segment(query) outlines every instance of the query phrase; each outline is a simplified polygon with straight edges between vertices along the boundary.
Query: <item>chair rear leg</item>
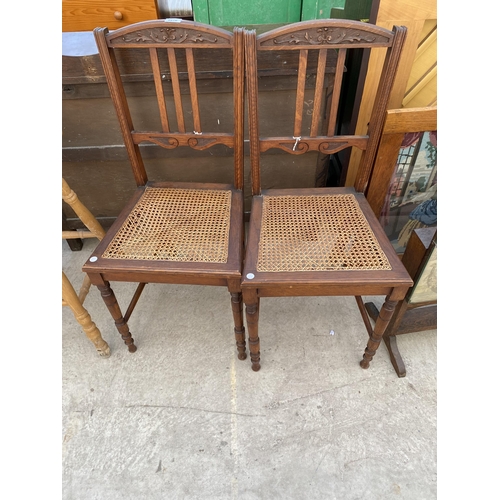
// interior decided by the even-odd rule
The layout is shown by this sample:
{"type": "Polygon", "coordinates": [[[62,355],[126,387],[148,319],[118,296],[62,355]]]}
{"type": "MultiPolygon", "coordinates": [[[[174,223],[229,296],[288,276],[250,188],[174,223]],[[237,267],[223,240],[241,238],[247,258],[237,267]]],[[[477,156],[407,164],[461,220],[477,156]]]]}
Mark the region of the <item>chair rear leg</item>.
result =
{"type": "Polygon", "coordinates": [[[242,292],[231,292],[231,303],[235,327],[234,328],[237,349],[238,351],[238,359],[243,360],[247,358],[246,350],[245,333],[245,329],[243,323],[243,309],[242,292]]]}
{"type": "Polygon", "coordinates": [[[362,368],[367,369],[380,344],[384,333],[393,314],[398,301],[399,300],[390,300],[389,295],[385,301],[374,326],[373,333],[369,338],[362,360],[360,364],[362,368]]]}
{"type": "Polygon", "coordinates": [[[115,322],[116,327],[120,334],[124,342],[128,347],[129,352],[133,353],[137,350],[137,346],[134,344],[134,340],[132,337],[127,323],[123,317],[115,296],[110,286],[109,282],[105,281],[103,285],[97,285],[103,299],[115,322]]]}

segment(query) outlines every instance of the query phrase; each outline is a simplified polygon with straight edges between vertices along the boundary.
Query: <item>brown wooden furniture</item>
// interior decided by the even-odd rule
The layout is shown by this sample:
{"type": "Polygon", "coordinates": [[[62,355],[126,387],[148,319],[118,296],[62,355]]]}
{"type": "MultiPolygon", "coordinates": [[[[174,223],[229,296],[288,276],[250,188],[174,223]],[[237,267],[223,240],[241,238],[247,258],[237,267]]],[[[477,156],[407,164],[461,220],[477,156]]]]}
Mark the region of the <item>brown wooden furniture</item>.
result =
{"type": "MultiPolygon", "coordinates": [[[[374,165],[371,179],[366,193],[366,197],[376,216],[380,218],[389,190],[394,171],[397,166],[398,157],[405,134],[437,130],[437,106],[428,107],[387,110],[381,138],[374,165]]],[[[412,298],[415,292],[415,287],[408,291],[404,300],[398,304],[383,337],[395,370],[399,377],[404,377],[406,373],[406,368],[397,345],[396,335],[432,329],[437,328],[437,301],[414,302],[412,298]]],[[[412,232],[408,244],[402,257],[402,261],[413,280],[416,284],[432,251],[436,246],[437,228],[422,228],[412,232]]],[[[365,306],[370,317],[375,321],[380,313],[373,302],[367,302],[365,306]]]]}
{"type": "MultiPolygon", "coordinates": [[[[70,308],[90,341],[93,343],[98,353],[102,357],[110,357],[110,349],[107,343],[103,339],[99,330],[92,320],[90,315],[87,310],[83,305],[91,285],[89,277],[85,276],[78,293],[76,291],[71,282],[63,270],[62,275],[62,305],[70,308]]],[[[75,194],[63,177],[62,182],[62,197],[63,201],[70,205],[83,224],[87,227],[88,231],[62,231],[62,238],[69,241],[76,239],[80,240],[86,238],[96,238],[100,240],[104,237],[105,233],[102,227],[89,210],[83,204],[75,194]]]]}
{"type": "MultiPolygon", "coordinates": [[[[401,61],[388,104],[388,109],[427,107],[436,105],[437,101],[437,0],[373,0],[369,22],[378,26],[388,29],[395,25],[404,25],[407,29],[407,36],[401,57],[401,61]]],[[[359,105],[356,111],[355,134],[364,134],[367,130],[374,100],[376,84],[383,67],[383,55],[379,54],[364,61],[362,72],[367,75],[357,98],[359,105]]],[[[353,186],[357,175],[357,169],[360,164],[360,151],[353,150],[350,158],[345,181],[345,186],[353,186]]]]}
{"type": "Polygon", "coordinates": [[[397,161],[403,139],[406,133],[432,131],[437,130],[437,106],[428,107],[387,110],[380,142],[375,161],[371,178],[366,193],[366,197],[375,214],[379,218],[383,208],[397,161]]]}
{"type": "Polygon", "coordinates": [[[109,32],[107,28],[95,28],[94,33],[137,186],[136,191],[83,268],[89,275],[92,283],[97,286],[129,351],[134,352],[136,348],[127,323],[145,285],[150,282],[226,286],[230,292],[239,360],[246,358],[240,282],[242,266],[244,229],[243,222],[243,46],[242,29],[235,28],[233,33],[204,24],[180,21],[147,21],[109,32]],[[157,144],[166,152],[164,171],[168,169],[168,154],[180,147],[189,147],[196,151],[214,147],[215,153],[231,148],[234,156],[233,182],[229,184],[149,181],[142,152],[147,150],[147,144],[157,144]],[[218,103],[204,101],[197,90],[196,61],[200,51],[211,51],[219,55],[213,65],[224,68],[228,80],[232,79],[233,114],[216,120],[204,121],[203,110],[218,103]],[[133,49],[142,49],[144,72],[153,74],[158,105],[156,114],[142,113],[141,102],[127,94],[127,65],[117,65],[115,51],[127,52],[133,49]],[[122,315],[109,281],[135,282],[139,284],[126,313],[122,315]],[[181,96],[180,85],[189,87],[190,105],[181,96]]]}
{"type": "Polygon", "coordinates": [[[62,0],[62,32],[90,31],[99,26],[105,26],[113,30],[134,23],[159,18],[157,0],[105,0],[62,0]]]}
{"type": "MultiPolygon", "coordinates": [[[[258,325],[260,298],[276,296],[319,296],[354,295],[370,337],[361,364],[362,368],[368,368],[398,301],[402,300],[413,282],[392,247],[364,196],[382,129],[384,116],[405,38],[405,28],[395,26],[391,31],[362,22],[338,20],[316,20],[292,24],[257,36],[254,31],[245,32],[245,41],[253,198],[242,285],[246,314],[252,365],[254,372],[260,369],[258,325]],[[293,169],[293,158],[310,150],[330,154],[351,147],[360,148],[363,152],[355,188],[270,189],[261,191],[261,175],[265,152],[272,148],[278,148],[292,155],[289,165],[293,169]],[[370,49],[371,53],[382,51],[386,56],[367,135],[353,136],[338,136],[336,124],[346,53],[354,49],[370,49]],[[258,61],[262,54],[280,56],[283,51],[295,51],[299,60],[296,82],[297,88],[295,101],[287,104],[295,110],[287,131],[277,131],[269,126],[265,136],[261,135],[258,114],[258,61]],[[385,295],[386,299],[373,331],[360,295],[385,295]],[[336,69],[332,77],[333,90],[325,106],[322,102],[325,64],[331,53],[336,60],[336,69]],[[304,109],[304,88],[306,79],[314,79],[316,83],[310,115],[304,109]],[[320,128],[320,116],[327,112],[326,127],[320,128]],[[310,64],[312,53],[317,53],[314,65],[310,64]]],[[[277,117],[281,111],[276,107],[273,112],[277,117]]]]}
{"type": "MultiPolygon", "coordinates": [[[[391,361],[396,372],[399,377],[406,377],[406,368],[398,347],[396,339],[396,335],[435,329],[437,328],[437,277],[436,273],[437,255],[437,228],[422,228],[414,230],[411,235],[403,256],[402,261],[415,283],[414,287],[409,289],[403,301],[398,304],[383,336],[384,341],[389,352],[391,361]]],[[[367,302],[365,306],[371,318],[376,321],[379,315],[379,311],[373,302],[367,302]]]]}

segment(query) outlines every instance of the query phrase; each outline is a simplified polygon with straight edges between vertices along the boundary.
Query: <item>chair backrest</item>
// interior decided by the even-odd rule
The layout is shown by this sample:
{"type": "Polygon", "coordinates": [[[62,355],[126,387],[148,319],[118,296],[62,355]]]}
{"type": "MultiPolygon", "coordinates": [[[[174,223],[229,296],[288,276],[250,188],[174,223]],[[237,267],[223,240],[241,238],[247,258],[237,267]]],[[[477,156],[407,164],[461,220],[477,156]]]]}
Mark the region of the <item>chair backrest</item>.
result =
{"type": "Polygon", "coordinates": [[[221,144],[234,149],[234,184],[237,189],[243,189],[243,128],[244,88],[243,28],[235,28],[232,33],[219,28],[190,21],[174,19],[148,21],[134,24],[109,32],[108,28],[95,28],[94,34],[113,102],[116,110],[125,145],[131,162],[136,184],[142,187],[148,180],[139,144],[149,143],[170,150],[184,145],[199,151],[221,144]],[[198,61],[203,68],[205,75],[234,80],[232,90],[235,122],[225,126],[211,120],[210,130],[206,130],[199,98],[199,78],[198,61]],[[134,82],[151,82],[158,105],[152,124],[132,115],[130,102],[134,92],[129,86],[134,82]],[[140,74],[131,75],[129,70],[132,66],[140,68],[140,74]],[[189,94],[190,105],[185,94],[189,94]]]}
{"type": "MultiPolygon", "coordinates": [[[[299,22],[279,28],[257,36],[255,31],[245,31],[245,42],[252,173],[252,193],[256,195],[261,193],[260,168],[260,154],[272,148],[278,148],[288,153],[297,155],[312,151],[328,154],[333,154],[351,147],[361,148],[363,154],[355,185],[357,191],[364,192],[367,186],[383,124],[384,117],[406,35],[406,28],[395,26],[392,31],[363,22],[328,19],[299,22]],[[260,137],[258,113],[258,85],[259,81],[258,62],[261,57],[269,57],[269,51],[275,51],[276,59],[283,64],[284,58],[281,51],[294,51],[298,57],[296,75],[297,88],[293,120],[284,135],[260,137]],[[367,135],[339,135],[338,118],[341,97],[345,92],[342,84],[346,74],[345,65],[349,51],[362,49],[385,51],[383,68],[377,89],[373,89],[375,98],[367,135]],[[306,99],[306,87],[311,87],[312,99],[306,99]],[[315,75],[315,82],[310,76],[315,75]]],[[[274,109],[266,117],[281,115],[280,109],[274,109]]]]}

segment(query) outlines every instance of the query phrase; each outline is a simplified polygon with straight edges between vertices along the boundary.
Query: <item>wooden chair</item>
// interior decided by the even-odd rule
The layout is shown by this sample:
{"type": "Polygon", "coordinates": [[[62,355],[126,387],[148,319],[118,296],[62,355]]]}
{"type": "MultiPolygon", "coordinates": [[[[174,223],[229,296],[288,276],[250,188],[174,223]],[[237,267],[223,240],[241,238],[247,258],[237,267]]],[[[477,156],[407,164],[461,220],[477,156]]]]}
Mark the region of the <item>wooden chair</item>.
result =
{"type": "Polygon", "coordinates": [[[189,21],[173,20],[156,20],[137,23],[109,32],[107,28],[95,28],[94,34],[137,187],[134,194],[83,268],[100,292],[129,351],[135,353],[136,347],[128,326],[128,321],[145,285],[149,283],[165,283],[226,286],[230,293],[236,340],[239,359],[246,359],[240,280],[242,268],[244,228],[243,215],[243,104],[244,67],[243,30],[235,28],[233,32],[189,21]],[[165,175],[171,158],[178,160],[177,147],[189,147],[195,150],[205,150],[213,146],[230,148],[234,157],[231,166],[230,183],[191,183],[160,180],[150,181],[146,172],[144,151],[151,151],[152,144],[160,147],[167,157],[164,170],[156,171],[156,176],[165,175]],[[203,121],[198,89],[200,76],[195,67],[203,56],[209,58],[207,75],[232,81],[232,102],[229,116],[208,125],[203,121]],[[142,124],[147,117],[140,115],[134,127],[132,112],[141,106],[127,93],[129,82],[133,80],[150,84],[158,105],[155,115],[156,123],[142,124]],[[112,281],[139,283],[127,311],[123,315],[110,285],[112,281]],[[127,58],[138,57],[144,64],[144,75],[127,75],[127,58]],[[191,106],[188,111],[186,96],[182,93],[189,93],[191,106]],[[148,144],[149,148],[138,145],[148,144]]]}
{"type": "MultiPolygon", "coordinates": [[[[252,185],[253,196],[242,284],[252,365],[254,372],[260,369],[258,322],[261,297],[354,295],[370,337],[360,366],[368,368],[396,306],[413,282],[399,259],[364,196],[382,129],[384,115],[405,38],[405,28],[395,26],[392,31],[362,22],[338,20],[312,20],[288,25],[257,36],[255,31],[245,31],[245,42],[250,134],[252,185]],[[263,153],[275,147],[292,155],[300,155],[312,150],[331,155],[350,147],[358,148],[364,152],[354,188],[261,189],[261,164],[263,153]],[[347,51],[365,49],[385,51],[384,69],[380,77],[367,136],[341,136],[336,125],[347,51]],[[297,89],[293,120],[283,136],[261,136],[259,131],[258,108],[258,58],[275,56],[277,60],[283,61],[282,51],[296,51],[298,58],[297,89]],[[386,299],[373,330],[361,299],[361,295],[384,295],[386,299]],[[314,96],[309,124],[305,125],[304,96],[306,84],[315,73],[314,96]],[[319,125],[325,108],[327,115],[324,128],[319,125]],[[326,94],[330,95],[327,104],[323,104],[326,94]]],[[[274,116],[282,116],[280,109],[274,109],[274,116]]],[[[267,130],[273,131],[272,124],[266,123],[267,130]]]]}
{"type": "MultiPolygon", "coordinates": [[[[92,320],[90,315],[87,310],[83,305],[91,285],[89,277],[86,273],[78,293],[76,291],[71,282],[63,270],[62,275],[62,305],[70,308],[90,341],[93,343],[98,353],[102,357],[110,357],[110,349],[107,343],[103,339],[99,330],[92,320]]],[[[88,231],[62,231],[62,238],[66,240],[90,238],[96,238],[100,240],[104,237],[105,231],[93,215],[83,204],[68,184],[63,177],[62,182],[62,199],[71,207],[82,222],[88,229],[88,231]]]]}

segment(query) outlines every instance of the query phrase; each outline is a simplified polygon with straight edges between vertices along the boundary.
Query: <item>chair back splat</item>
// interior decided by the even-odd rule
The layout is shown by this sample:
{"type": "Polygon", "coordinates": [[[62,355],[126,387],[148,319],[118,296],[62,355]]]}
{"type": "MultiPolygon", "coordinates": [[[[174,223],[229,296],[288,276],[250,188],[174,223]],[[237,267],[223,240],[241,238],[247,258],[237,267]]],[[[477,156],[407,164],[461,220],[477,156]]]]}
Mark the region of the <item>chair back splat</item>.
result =
{"type": "Polygon", "coordinates": [[[395,26],[392,31],[362,22],[331,20],[313,20],[293,24],[256,36],[254,29],[245,33],[246,66],[249,101],[249,116],[251,140],[252,186],[253,194],[260,194],[260,154],[272,148],[279,148],[289,153],[299,155],[314,150],[326,154],[333,154],[351,147],[361,148],[363,154],[355,185],[357,191],[364,192],[367,186],[369,176],[382,130],[384,117],[406,35],[406,28],[395,26]],[[258,104],[258,61],[260,56],[269,51],[275,51],[276,59],[282,51],[298,53],[298,63],[294,120],[289,128],[290,136],[272,137],[259,137],[258,104]],[[337,135],[338,128],[337,119],[348,52],[361,49],[377,49],[386,50],[385,62],[372,111],[367,134],[362,136],[350,135],[337,135]],[[306,85],[310,86],[311,75],[315,75],[312,107],[306,110],[305,99],[306,85]],[[307,112],[310,117],[307,124],[303,123],[307,112]]]}
{"type": "Polygon", "coordinates": [[[127,323],[138,301],[146,283],[169,283],[226,286],[230,292],[238,357],[245,359],[245,334],[243,323],[241,291],[244,227],[243,196],[244,58],[243,28],[236,28],[231,32],[219,28],[190,21],[168,19],[136,23],[111,32],[106,28],[95,28],[94,34],[137,188],[134,194],[83,268],[98,288],[129,351],[134,352],[136,347],[127,323]],[[110,285],[111,281],[133,282],[139,284],[127,310],[123,315],[110,285]],[[201,158],[187,164],[180,151],[183,147],[198,151],[201,158]],[[194,169],[200,180],[196,182],[182,181],[183,172],[194,169]],[[133,90],[141,86],[141,97],[133,90]],[[224,102],[225,96],[230,96],[230,102],[224,102]],[[214,98],[213,93],[225,89],[214,98]],[[210,173],[206,168],[210,158],[210,173]]]}
{"type": "Polygon", "coordinates": [[[243,60],[242,29],[236,27],[233,33],[214,27],[188,21],[176,22],[167,20],[142,22],[119,29],[110,33],[107,28],[95,28],[94,33],[111,95],[117,114],[124,141],[131,163],[137,186],[144,186],[148,179],[138,144],[151,143],[166,149],[174,149],[180,146],[188,146],[194,149],[203,150],[221,143],[234,149],[234,184],[237,189],[243,188],[243,60]],[[194,52],[209,52],[204,63],[204,71],[207,75],[207,60],[217,66],[217,58],[221,67],[218,71],[211,70],[213,76],[221,78],[233,77],[234,119],[234,129],[225,133],[212,130],[203,131],[201,123],[194,52]],[[159,130],[138,130],[133,124],[124,83],[140,79],[153,79],[158,104],[159,130]],[[143,57],[146,68],[144,75],[126,75],[126,59],[119,65],[116,52],[131,52],[136,49],[129,57],[143,57]],[[188,90],[191,109],[186,113],[186,100],[183,96],[186,78],[188,82],[188,90]],[[172,109],[168,110],[165,92],[172,93],[172,109]],[[188,112],[192,117],[192,123],[186,121],[188,112]]]}
{"type": "Polygon", "coordinates": [[[252,184],[253,195],[242,287],[247,319],[252,367],[255,371],[260,369],[258,326],[260,298],[275,296],[318,296],[351,295],[355,297],[370,337],[361,365],[367,369],[397,302],[402,299],[412,282],[364,196],[368,184],[382,131],[384,118],[406,35],[406,28],[395,26],[392,31],[366,23],[342,20],[314,20],[291,24],[257,36],[254,30],[245,31],[245,50],[252,184]],[[349,148],[358,148],[363,151],[354,188],[329,188],[264,189],[262,185],[262,160],[267,152],[274,149],[291,155],[290,170],[295,165],[294,157],[313,151],[331,156],[349,148]],[[378,50],[385,59],[377,89],[373,89],[374,102],[366,135],[344,135],[339,120],[339,110],[343,109],[346,90],[344,83],[346,62],[351,51],[370,51],[370,58],[378,50]],[[271,60],[280,68],[297,68],[291,78],[296,84],[295,99],[285,103],[283,110],[278,109],[278,102],[266,119],[259,121],[260,82],[264,87],[266,72],[259,70],[260,62],[265,60],[268,69],[271,60]],[[384,295],[386,301],[374,328],[370,324],[361,299],[361,295],[384,295]]]}

